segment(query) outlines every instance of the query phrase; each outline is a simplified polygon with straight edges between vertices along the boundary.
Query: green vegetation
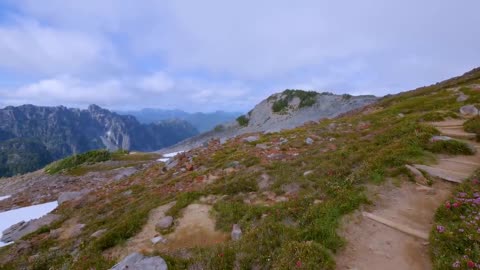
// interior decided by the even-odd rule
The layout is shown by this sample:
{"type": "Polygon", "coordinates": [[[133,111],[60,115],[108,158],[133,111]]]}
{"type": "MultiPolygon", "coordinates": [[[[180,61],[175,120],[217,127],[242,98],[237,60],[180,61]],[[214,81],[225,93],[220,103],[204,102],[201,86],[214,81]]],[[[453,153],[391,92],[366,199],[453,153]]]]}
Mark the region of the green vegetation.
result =
{"type": "Polygon", "coordinates": [[[477,137],[476,136],[477,141],[480,141],[480,116],[476,116],[468,120],[464,123],[464,127],[465,131],[473,133],[475,133],[477,137]]]}
{"type": "MultiPolygon", "coordinates": [[[[42,267],[77,269],[109,269],[117,258],[111,259],[103,255],[112,247],[119,247],[142,229],[151,210],[174,200],[176,204],[165,214],[178,217],[183,209],[203,196],[208,196],[217,228],[228,233],[234,224],[239,224],[243,232],[242,239],[200,248],[187,248],[190,258],[177,257],[174,252],[157,253],[165,257],[171,269],[185,269],[189,267],[200,269],[233,269],[236,265],[240,269],[335,269],[334,256],[346,243],[338,232],[343,218],[369,202],[364,191],[366,184],[380,184],[387,178],[408,179],[405,164],[420,163],[434,159],[432,152],[465,153],[465,145],[450,142],[437,144],[430,142],[431,137],[438,134],[438,130],[427,124],[425,118],[438,119],[439,115],[429,113],[442,111],[441,117],[455,114],[462,104],[456,102],[455,94],[445,89],[473,82],[478,83],[480,72],[474,77],[468,76],[382,99],[369,110],[277,133],[260,135],[260,140],[254,143],[247,143],[231,140],[217,148],[207,149],[202,148],[186,154],[193,156],[194,170],[164,170],[161,163],[147,168],[118,185],[111,185],[78,208],[70,209],[60,205],[58,212],[67,219],[75,216],[86,228],[75,240],[51,240],[45,228],[33,237],[32,249],[22,251],[8,266],[15,270],[36,263],[27,260],[37,253],[42,267]],[[97,239],[92,239],[89,235],[100,229],[107,229],[106,233],[97,239]],[[69,252],[77,246],[80,254],[75,261],[69,252]],[[306,137],[318,138],[313,146],[304,144],[306,137]],[[269,148],[260,150],[254,144],[264,142],[269,148]],[[216,176],[216,181],[202,181],[208,176],[216,176]],[[63,247],[55,252],[49,250],[53,247],[63,247]],[[124,191],[131,191],[127,197],[124,191]]],[[[453,233],[435,233],[432,240],[432,252],[437,269],[447,269],[458,260],[464,265],[463,254],[478,263],[479,258],[478,235],[468,227],[462,228],[470,233],[463,235],[457,232],[463,224],[462,218],[475,211],[472,205],[461,204],[457,207],[452,205],[460,199],[459,195],[450,201],[450,212],[440,209],[435,222],[453,233]]],[[[473,180],[459,186],[459,192],[466,192],[465,198],[475,197],[475,192],[480,192],[473,180]]],[[[0,250],[0,259],[5,258],[9,250],[15,251],[18,243],[0,250]]],[[[480,93],[468,93],[474,101],[480,93]]]]}
{"type": "Polygon", "coordinates": [[[446,120],[448,118],[454,118],[454,119],[458,118],[458,115],[454,112],[449,111],[445,112],[439,111],[435,111],[437,112],[429,112],[423,115],[422,120],[428,122],[434,122],[446,120]]]}
{"type": "Polygon", "coordinates": [[[289,103],[295,98],[300,98],[299,108],[307,107],[311,106],[315,104],[318,93],[314,91],[310,91],[296,90],[287,89],[282,93],[280,98],[274,101],[272,108],[272,112],[279,113],[285,111],[288,107],[289,103]]]}
{"type": "Polygon", "coordinates": [[[479,173],[477,172],[475,177],[459,185],[456,189],[453,196],[446,201],[445,204],[438,209],[435,216],[435,223],[430,236],[430,245],[431,257],[434,265],[434,269],[450,269],[454,268],[461,269],[469,269],[474,268],[475,264],[480,262],[480,234],[479,221],[480,215],[478,207],[480,204],[480,182],[478,179],[479,173]]]}
{"type": "Polygon", "coordinates": [[[221,124],[218,125],[217,124],[214,128],[214,131],[219,132],[224,131],[225,127],[221,124]]]}
{"type": "Polygon", "coordinates": [[[436,141],[432,143],[426,148],[435,153],[439,153],[457,155],[472,155],[474,154],[474,150],[466,143],[461,141],[453,140],[448,140],[444,141],[436,141]]]}
{"type": "Polygon", "coordinates": [[[242,116],[239,116],[236,120],[239,125],[243,127],[248,126],[249,120],[245,115],[240,115],[242,116]]]}
{"type": "Polygon", "coordinates": [[[75,168],[81,165],[88,164],[92,164],[109,160],[112,158],[112,154],[107,150],[94,150],[82,154],[71,156],[53,163],[49,165],[45,168],[45,172],[49,174],[56,174],[60,172],[64,172],[75,168]]]}

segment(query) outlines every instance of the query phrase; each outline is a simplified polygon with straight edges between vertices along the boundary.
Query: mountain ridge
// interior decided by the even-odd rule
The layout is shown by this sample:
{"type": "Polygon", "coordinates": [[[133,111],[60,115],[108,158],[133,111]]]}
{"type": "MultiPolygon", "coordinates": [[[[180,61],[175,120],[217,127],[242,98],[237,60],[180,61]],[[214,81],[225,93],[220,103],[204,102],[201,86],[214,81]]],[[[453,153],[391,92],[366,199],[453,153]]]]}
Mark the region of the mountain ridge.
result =
{"type": "MultiPolygon", "coordinates": [[[[91,105],[86,109],[69,108],[62,106],[53,107],[29,105],[16,106],[8,106],[0,110],[0,141],[4,149],[9,149],[8,153],[4,153],[2,163],[13,167],[17,166],[13,161],[15,154],[15,147],[22,148],[18,141],[34,139],[36,143],[45,146],[51,157],[39,158],[45,161],[31,168],[37,169],[43,166],[48,162],[74,154],[82,153],[90,150],[106,148],[113,151],[118,149],[142,151],[151,151],[173,144],[178,141],[198,133],[196,129],[185,121],[163,121],[151,124],[140,124],[134,116],[125,116],[114,113],[95,105],[91,105]]],[[[36,151],[28,153],[20,149],[26,155],[37,155],[36,151]]],[[[38,145],[37,150],[42,147],[38,145]]]]}

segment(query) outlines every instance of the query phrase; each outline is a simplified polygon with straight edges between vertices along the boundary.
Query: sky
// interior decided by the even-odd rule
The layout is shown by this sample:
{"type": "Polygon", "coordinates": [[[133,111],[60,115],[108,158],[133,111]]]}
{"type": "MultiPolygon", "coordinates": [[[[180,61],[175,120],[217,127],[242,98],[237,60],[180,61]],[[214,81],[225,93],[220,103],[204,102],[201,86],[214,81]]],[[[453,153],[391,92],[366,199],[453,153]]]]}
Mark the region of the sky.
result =
{"type": "Polygon", "coordinates": [[[236,1],[214,0],[81,0],[0,0],[0,106],[28,104],[52,106],[62,105],[83,108],[93,103],[111,109],[157,108],[207,112],[216,110],[235,111],[247,111],[271,94],[290,88],[341,93],[383,95],[416,88],[459,75],[480,65],[480,0],[412,0],[394,1],[376,0],[350,1],[304,0],[248,0],[236,1]]]}

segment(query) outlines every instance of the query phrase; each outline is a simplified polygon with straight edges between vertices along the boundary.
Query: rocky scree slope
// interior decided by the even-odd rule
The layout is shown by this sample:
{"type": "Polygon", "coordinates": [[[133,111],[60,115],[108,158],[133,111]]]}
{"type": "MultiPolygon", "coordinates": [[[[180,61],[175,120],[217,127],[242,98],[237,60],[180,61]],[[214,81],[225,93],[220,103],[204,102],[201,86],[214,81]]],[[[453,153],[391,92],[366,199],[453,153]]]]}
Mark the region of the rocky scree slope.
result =
{"type": "Polygon", "coordinates": [[[197,134],[197,130],[185,121],[164,121],[152,124],[141,124],[132,116],[121,116],[95,105],[89,106],[87,110],[73,109],[62,107],[42,107],[30,105],[24,105],[17,107],[10,106],[0,110],[0,171],[0,176],[6,176],[31,171],[39,168],[54,160],[70,155],[84,152],[89,150],[105,148],[111,150],[123,149],[127,150],[148,151],[156,150],[197,134]]]}
{"type": "Polygon", "coordinates": [[[210,131],[188,139],[166,149],[163,149],[159,152],[164,153],[188,150],[200,146],[212,139],[219,139],[222,141],[242,134],[258,132],[276,132],[287,129],[291,129],[302,125],[310,121],[317,121],[326,118],[332,118],[352,110],[363,107],[376,101],[378,97],[367,95],[362,96],[340,95],[335,95],[327,92],[321,93],[312,91],[294,90],[285,90],[284,92],[275,94],[269,97],[258,104],[246,115],[239,116],[236,121],[225,123],[210,131]]]}
{"type": "MultiPolygon", "coordinates": [[[[405,164],[434,164],[438,152],[447,155],[467,149],[464,144],[432,141],[440,132],[430,122],[459,117],[464,106],[480,107],[480,68],[459,77],[430,86],[384,98],[368,106],[332,119],[328,119],[275,133],[257,133],[241,135],[223,142],[216,140],[178,155],[164,163],[154,159],[140,165],[137,172],[117,181],[92,179],[89,194],[61,205],[52,213],[60,216],[60,220],[31,234],[0,250],[0,266],[6,269],[106,269],[126,265],[131,269],[145,260],[154,261],[170,269],[336,269],[335,258],[347,245],[348,238],[343,238],[338,232],[345,216],[380,200],[364,191],[371,185],[382,186],[388,178],[394,189],[418,179],[406,169],[405,164]],[[211,233],[211,222],[217,234],[205,234],[205,229],[211,233]],[[189,239],[183,236],[188,227],[189,239]],[[200,214],[191,210],[205,209],[200,214]]],[[[17,196],[0,189],[0,195],[13,195],[2,204],[7,208],[17,196]]],[[[86,177],[94,174],[100,164],[88,164],[86,177]]],[[[20,180],[16,184],[28,186],[36,177],[20,180]]],[[[42,194],[46,190],[36,187],[37,193],[42,194]]]]}

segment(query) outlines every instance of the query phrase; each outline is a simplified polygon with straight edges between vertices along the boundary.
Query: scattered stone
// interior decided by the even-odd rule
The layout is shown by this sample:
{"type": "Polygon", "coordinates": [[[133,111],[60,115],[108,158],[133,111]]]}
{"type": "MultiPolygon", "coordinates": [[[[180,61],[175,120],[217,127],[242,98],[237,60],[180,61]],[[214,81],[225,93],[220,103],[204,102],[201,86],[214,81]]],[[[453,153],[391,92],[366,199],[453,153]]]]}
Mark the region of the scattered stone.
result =
{"type": "Polygon", "coordinates": [[[255,135],[253,136],[249,136],[243,139],[243,142],[254,142],[259,140],[259,136],[255,135]]]}
{"type": "Polygon", "coordinates": [[[272,181],[269,175],[264,173],[264,174],[261,175],[260,179],[257,184],[258,184],[258,188],[261,190],[265,190],[269,188],[272,184],[272,181]]]}
{"type": "Polygon", "coordinates": [[[105,229],[101,229],[93,233],[90,237],[93,238],[98,238],[104,234],[107,230],[105,229]]]}
{"type": "Polygon", "coordinates": [[[454,140],[450,137],[446,136],[433,136],[430,140],[430,142],[445,141],[454,140]]]}
{"type": "Polygon", "coordinates": [[[285,195],[294,195],[298,194],[298,193],[300,189],[300,185],[297,183],[289,183],[291,184],[282,185],[281,189],[285,192],[285,195]]]}
{"type": "Polygon", "coordinates": [[[38,219],[31,220],[27,222],[23,221],[15,224],[3,231],[3,234],[0,240],[6,243],[16,241],[26,235],[35,231],[44,226],[46,226],[58,220],[61,217],[58,215],[52,214],[48,214],[38,219]]]}
{"type": "Polygon", "coordinates": [[[426,179],[421,171],[416,168],[408,164],[404,166],[407,168],[414,178],[415,182],[419,183],[423,185],[424,185],[428,184],[428,180],[426,179]]]}
{"type": "Polygon", "coordinates": [[[266,144],[257,144],[256,147],[257,148],[263,149],[264,150],[268,149],[268,145],[266,144]]]}
{"type": "Polygon", "coordinates": [[[122,193],[123,195],[128,197],[128,196],[132,195],[133,191],[132,190],[128,190],[122,193]]]}
{"type": "Polygon", "coordinates": [[[231,236],[232,240],[236,241],[240,240],[240,239],[242,235],[242,231],[239,225],[238,224],[234,224],[233,227],[231,234],[231,236]]]}
{"type": "Polygon", "coordinates": [[[303,176],[307,176],[313,173],[314,171],[313,170],[309,170],[309,171],[304,172],[303,176]]]}
{"type": "Polygon", "coordinates": [[[163,243],[163,244],[167,243],[167,239],[163,238],[165,237],[159,236],[157,236],[151,239],[152,244],[156,245],[158,243],[163,243]]]}
{"type": "Polygon", "coordinates": [[[281,137],[279,143],[282,144],[288,143],[288,139],[282,137],[282,139],[281,137]]]}
{"type": "Polygon", "coordinates": [[[400,118],[402,118],[406,116],[402,113],[399,113],[397,116],[400,118]]]}
{"type": "Polygon", "coordinates": [[[118,181],[128,177],[134,174],[138,171],[137,169],[133,167],[128,167],[130,168],[121,169],[117,169],[121,171],[114,177],[114,180],[118,181]]]}
{"type": "Polygon", "coordinates": [[[322,201],[324,200],[317,199],[315,199],[313,203],[316,205],[324,202],[322,201]]]}
{"type": "Polygon", "coordinates": [[[308,137],[307,139],[306,137],[305,143],[309,145],[313,144],[314,140],[312,138],[308,137]]]}
{"type": "Polygon", "coordinates": [[[69,238],[74,238],[79,236],[80,235],[82,231],[85,226],[85,224],[78,224],[74,225],[70,232],[69,236],[71,237],[69,238]]]}
{"type": "Polygon", "coordinates": [[[87,194],[92,190],[88,189],[83,189],[85,190],[70,192],[65,192],[61,193],[57,200],[59,205],[63,204],[64,202],[71,201],[79,199],[87,194]]]}
{"type": "Polygon", "coordinates": [[[332,137],[327,140],[331,142],[332,142],[336,140],[337,139],[332,137]]]}
{"type": "Polygon", "coordinates": [[[463,102],[467,100],[468,100],[469,96],[464,94],[465,93],[460,92],[460,93],[456,100],[458,102],[463,102]]]}
{"type": "Polygon", "coordinates": [[[110,270],[168,270],[167,264],[163,258],[157,256],[153,257],[147,257],[139,253],[132,253],[126,257],[120,262],[111,268],[110,270]]]}
{"type": "Polygon", "coordinates": [[[178,165],[178,161],[179,160],[173,158],[169,159],[166,163],[166,167],[168,171],[169,170],[177,166],[178,165]]]}
{"type": "Polygon", "coordinates": [[[471,116],[475,116],[479,114],[479,112],[477,108],[473,105],[467,105],[460,108],[460,112],[462,115],[471,116]]]}
{"type": "Polygon", "coordinates": [[[61,234],[62,230],[63,229],[53,229],[55,230],[50,230],[49,234],[50,236],[50,238],[55,239],[59,238],[61,234]]]}
{"type": "Polygon", "coordinates": [[[164,230],[170,228],[172,226],[173,222],[173,217],[171,216],[165,216],[157,222],[155,226],[158,231],[164,230]]]}
{"type": "Polygon", "coordinates": [[[185,169],[188,171],[193,171],[194,167],[193,164],[189,163],[188,162],[185,166],[185,169]]]}

